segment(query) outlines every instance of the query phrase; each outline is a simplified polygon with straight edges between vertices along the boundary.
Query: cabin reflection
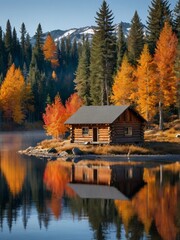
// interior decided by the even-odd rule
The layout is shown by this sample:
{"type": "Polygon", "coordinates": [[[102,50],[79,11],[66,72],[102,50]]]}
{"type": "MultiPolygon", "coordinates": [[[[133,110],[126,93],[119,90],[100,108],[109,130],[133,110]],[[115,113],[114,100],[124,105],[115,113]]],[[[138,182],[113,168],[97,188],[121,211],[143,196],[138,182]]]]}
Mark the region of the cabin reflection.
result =
{"type": "Polygon", "coordinates": [[[123,166],[118,165],[114,165],[112,166],[111,167],[112,171],[111,184],[115,187],[121,192],[127,196],[128,198],[132,198],[145,184],[144,180],[143,179],[144,167],[142,166],[125,165],[123,166]]]}
{"type": "Polygon", "coordinates": [[[126,200],[133,197],[145,184],[143,178],[144,166],[122,165],[97,165],[89,164],[85,165],[73,164],[72,167],[70,186],[80,197],[95,198],[101,198],[105,197],[108,199],[118,199],[120,198],[126,200]],[[107,191],[110,191],[108,196],[107,191]],[[104,186],[110,186],[108,188],[104,186]],[[106,191],[106,194],[102,193],[106,191]]]}
{"type": "Polygon", "coordinates": [[[110,167],[108,166],[104,166],[82,165],[74,165],[73,163],[72,168],[72,175],[71,182],[76,183],[84,183],[95,184],[106,185],[110,185],[111,181],[111,173],[112,171],[110,167]]]}

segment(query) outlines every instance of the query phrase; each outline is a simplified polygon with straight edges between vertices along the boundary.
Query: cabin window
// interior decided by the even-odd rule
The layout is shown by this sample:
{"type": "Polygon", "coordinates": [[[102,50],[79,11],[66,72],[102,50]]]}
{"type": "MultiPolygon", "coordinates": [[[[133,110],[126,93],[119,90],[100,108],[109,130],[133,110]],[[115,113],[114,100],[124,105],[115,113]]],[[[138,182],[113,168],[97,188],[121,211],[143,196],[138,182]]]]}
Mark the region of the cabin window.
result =
{"type": "Polygon", "coordinates": [[[132,136],[132,127],[126,127],[124,131],[126,137],[127,136],[132,136]]]}
{"type": "Polygon", "coordinates": [[[88,135],[89,133],[89,128],[87,127],[83,127],[82,130],[82,135],[88,135]]]}

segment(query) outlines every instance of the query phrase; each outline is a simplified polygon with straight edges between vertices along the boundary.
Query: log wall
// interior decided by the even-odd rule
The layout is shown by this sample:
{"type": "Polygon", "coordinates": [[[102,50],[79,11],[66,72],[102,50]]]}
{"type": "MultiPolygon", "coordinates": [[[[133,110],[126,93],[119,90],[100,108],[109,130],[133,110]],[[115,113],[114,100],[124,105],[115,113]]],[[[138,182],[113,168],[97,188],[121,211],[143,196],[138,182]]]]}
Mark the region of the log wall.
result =
{"type": "Polygon", "coordinates": [[[141,120],[132,112],[128,109],[117,119],[111,124],[110,135],[110,143],[112,144],[131,143],[139,143],[144,141],[144,127],[141,120]],[[132,135],[129,136],[125,135],[125,129],[129,127],[133,128],[132,129],[132,135]]]}
{"type": "Polygon", "coordinates": [[[110,130],[109,125],[105,125],[101,124],[102,125],[97,124],[99,125],[73,125],[71,129],[71,141],[77,143],[75,142],[80,143],[88,142],[92,143],[107,144],[110,142],[110,130]],[[97,128],[98,133],[97,142],[93,142],[93,128],[97,128]],[[82,132],[82,128],[87,127],[90,129],[89,130],[88,134],[83,135],[82,132]]]}

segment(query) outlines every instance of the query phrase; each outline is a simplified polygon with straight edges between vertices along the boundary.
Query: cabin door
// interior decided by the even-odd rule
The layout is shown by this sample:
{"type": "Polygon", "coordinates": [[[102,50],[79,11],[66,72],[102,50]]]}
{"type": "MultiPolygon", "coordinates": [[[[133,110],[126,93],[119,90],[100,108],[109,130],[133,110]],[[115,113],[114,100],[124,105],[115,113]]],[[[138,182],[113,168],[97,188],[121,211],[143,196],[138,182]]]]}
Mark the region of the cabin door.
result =
{"type": "Polygon", "coordinates": [[[98,140],[98,128],[94,127],[96,128],[93,128],[93,142],[97,142],[98,140]]]}

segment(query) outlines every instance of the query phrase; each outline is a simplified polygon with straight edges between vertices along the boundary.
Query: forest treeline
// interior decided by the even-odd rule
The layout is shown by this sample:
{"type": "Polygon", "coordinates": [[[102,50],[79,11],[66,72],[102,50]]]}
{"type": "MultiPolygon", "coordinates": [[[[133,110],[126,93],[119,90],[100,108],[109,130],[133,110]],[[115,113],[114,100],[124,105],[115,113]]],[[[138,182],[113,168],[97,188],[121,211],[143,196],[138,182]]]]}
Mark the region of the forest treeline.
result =
{"type": "Polygon", "coordinates": [[[54,101],[55,97],[59,94],[61,101],[65,104],[66,100],[76,91],[79,96],[85,105],[106,105],[113,104],[118,105],[125,104],[129,104],[138,109],[144,117],[149,122],[159,119],[159,125],[162,130],[164,119],[168,118],[173,115],[180,117],[180,45],[179,41],[180,31],[180,0],[178,0],[173,10],[171,10],[169,1],[165,0],[152,0],[148,12],[146,28],[142,23],[137,11],[132,15],[131,26],[127,39],[125,38],[121,22],[119,25],[118,33],[115,34],[114,16],[107,2],[103,0],[102,4],[96,14],[96,26],[95,33],[91,42],[86,36],[82,36],[82,42],[78,44],[75,39],[72,43],[69,37],[64,38],[59,42],[54,42],[50,32],[44,41],[41,24],[38,25],[35,35],[35,44],[31,45],[31,40],[24,23],[22,23],[20,31],[20,39],[18,39],[15,27],[11,30],[11,24],[8,19],[5,33],[0,29],[0,99],[1,121],[11,123],[22,124],[26,121],[34,122],[42,119],[42,115],[45,111],[46,106],[54,101]]]}

